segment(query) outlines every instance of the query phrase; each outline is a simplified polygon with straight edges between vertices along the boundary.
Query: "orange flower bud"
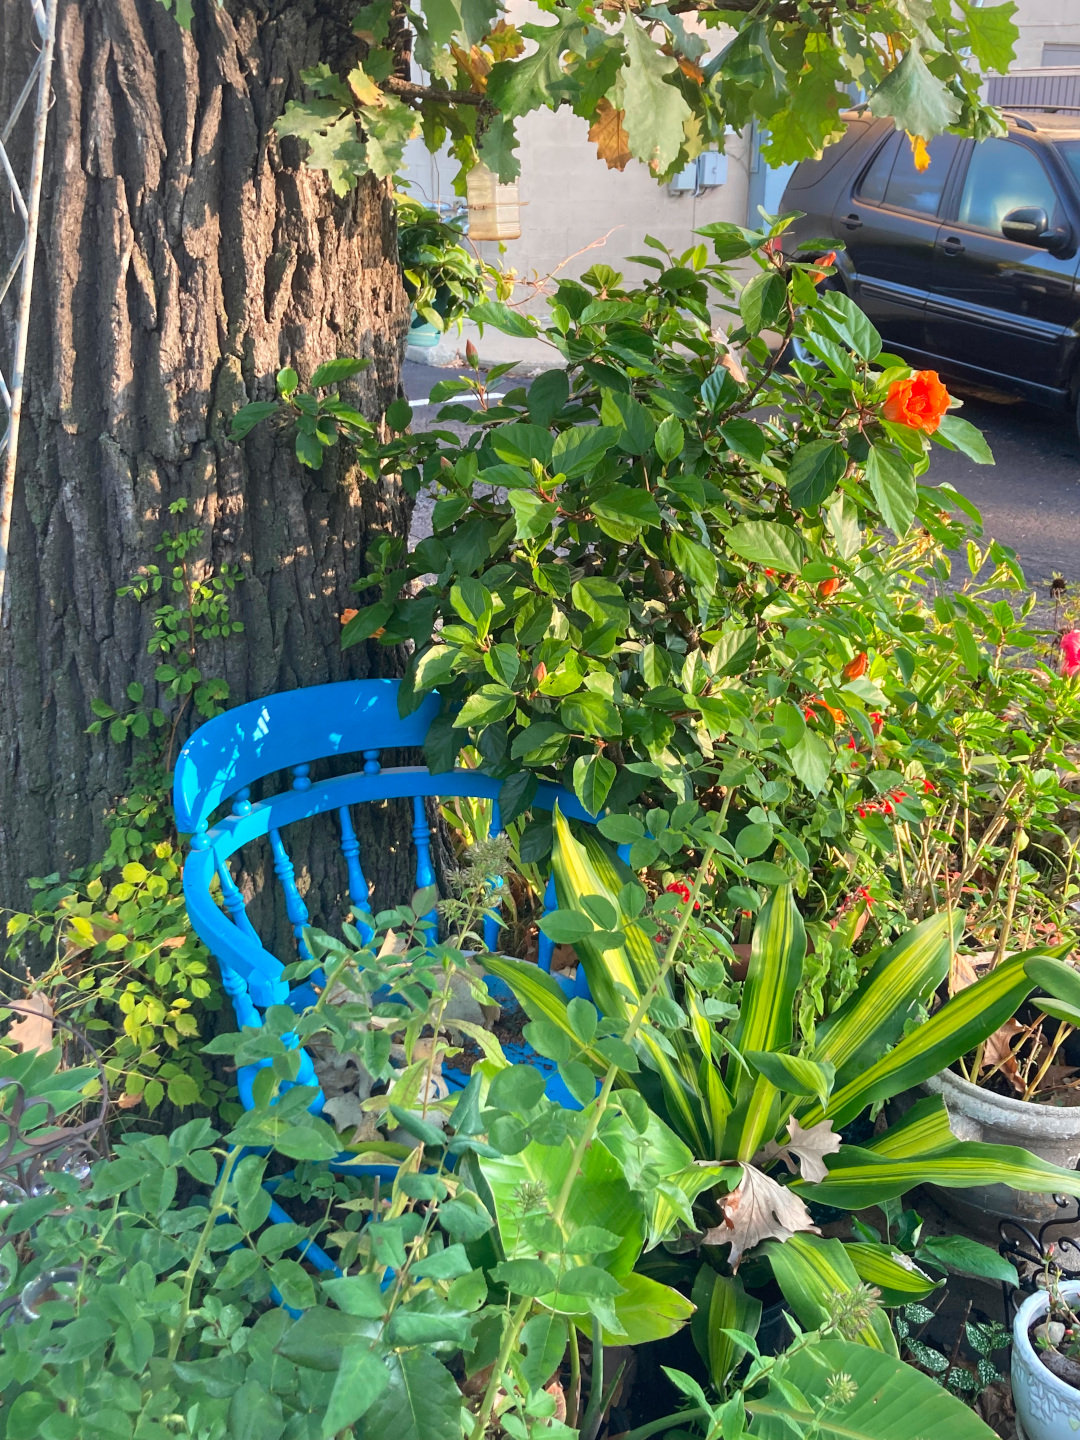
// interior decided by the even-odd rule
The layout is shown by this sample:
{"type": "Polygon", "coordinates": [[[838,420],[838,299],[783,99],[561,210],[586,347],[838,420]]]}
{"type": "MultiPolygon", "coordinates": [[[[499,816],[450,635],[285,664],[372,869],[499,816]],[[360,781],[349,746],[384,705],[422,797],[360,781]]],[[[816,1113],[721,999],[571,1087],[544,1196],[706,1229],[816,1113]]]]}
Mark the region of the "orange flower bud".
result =
{"type": "MultiPolygon", "coordinates": [[[[836,251],[831,251],[820,258],[819,263],[825,267],[830,267],[834,265],[836,260],[836,251]]],[[[810,277],[816,285],[826,278],[824,269],[815,269],[810,272],[810,277]]]]}
{"type": "Polygon", "coordinates": [[[545,679],[548,672],[545,664],[541,662],[534,668],[533,677],[536,683],[539,684],[545,679]]]}
{"type": "Polygon", "coordinates": [[[817,588],[817,592],[818,598],[824,601],[831,597],[839,588],[841,583],[838,577],[831,577],[820,582],[817,588]]]}
{"type": "Polygon", "coordinates": [[[861,677],[866,671],[868,667],[868,657],[866,652],[861,652],[842,668],[843,678],[848,681],[861,677]]]}
{"type": "Polygon", "coordinates": [[[478,356],[478,351],[472,340],[467,340],[466,345],[466,359],[468,364],[473,368],[477,368],[478,356]]]}
{"type": "Polygon", "coordinates": [[[358,614],[358,610],[354,608],[347,608],[342,613],[340,617],[340,623],[345,626],[358,614]]]}

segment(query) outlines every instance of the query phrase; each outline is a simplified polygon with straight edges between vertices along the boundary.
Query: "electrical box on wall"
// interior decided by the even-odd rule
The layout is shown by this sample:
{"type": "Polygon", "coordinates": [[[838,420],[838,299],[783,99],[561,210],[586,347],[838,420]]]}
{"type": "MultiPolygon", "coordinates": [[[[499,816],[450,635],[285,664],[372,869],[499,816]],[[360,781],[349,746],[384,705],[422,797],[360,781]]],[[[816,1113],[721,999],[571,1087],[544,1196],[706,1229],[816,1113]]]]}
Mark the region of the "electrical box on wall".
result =
{"type": "Polygon", "coordinates": [[[727,180],[728,157],[717,151],[705,151],[697,157],[698,185],[700,189],[714,188],[724,185],[727,180]]]}
{"type": "Polygon", "coordinates": [[[669,183],[669,195],[680,196],[684,194],[700,195],[705,190],[722,186],[727,182],[728,157],[718,151],[711,150],[702,152],[698,157],[675,175],[669,183]]]}

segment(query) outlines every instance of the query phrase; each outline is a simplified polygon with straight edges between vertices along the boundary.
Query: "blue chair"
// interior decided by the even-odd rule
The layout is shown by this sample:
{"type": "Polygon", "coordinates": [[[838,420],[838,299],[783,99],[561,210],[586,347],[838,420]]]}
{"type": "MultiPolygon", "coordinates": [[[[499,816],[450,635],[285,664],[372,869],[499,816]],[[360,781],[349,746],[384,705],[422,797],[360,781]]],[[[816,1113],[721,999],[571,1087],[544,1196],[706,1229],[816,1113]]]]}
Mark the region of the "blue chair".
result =
{"type": "MultiPolygon", "coordinates": [[[[382,768],[383,750],[421,746],[439,709],[439,697],[430,694],[408,718],[398,715],[396,680],[364,680],[321,685],[274,695],[234,708],[200,726],[182,749],[175,768],[174,800],[177,828],[192,837],[184,871],[185,898],[192,926],[216,959],[239,1026],[260,1026],[267,1006],[286,1003],[299,1012],[315,1001],[311,982],[292,988],[282,977],[284,963],[263,945],[247,913],[246,902],[230,871],[230,858],[240,847],[266,838],[300,958],[308,958],[302,934],[310,919],[283,836],[289,825],[326,813],[334,812],[353,912],[366,915],[370,899],[350,806],[398,798],[412,803],[416,888],[434,884],[425,797],[472,797],[492,801],[492,831],[502,830],[497,798],[502,782],[472,769],[457,768],[435,776],[424,766],[382,768]],[[348,774],[313,783],[310,772],[313,761],[359,753],[363,766],[348,774]],[[291,777],[288,787],[255,803],[249,797],[254,782],[281,772],[291,777]],[[224,803],[231,802],[231,812],[211,823],[224,803]],[[220,883],[221,905],[211,892],[215,876],[220,883]]],[[[565,815],[590,822],[595,820],[565,788],[541,781],[532,805],[550,810],[557,801],[565,815]]],[[[241,1068],[237,1078],[242,1104],[251,1107],[255,1065],[241,1068]]],[[[319,1085],[309,1055],[302,1053],[298,1084],[319,1085]]],[[[576,983],[556,976],[567,994],[589,995],[581,965],[576,983]]],[[[485,945],[497,950],[499,923],[490,917],[485,924],[485,945]]],[[[539,964],[550,972],[552,943],[541,935],[539,964]]],[[[553,881],[545,892],[545,913],[555,906],[553,881]]],[[[563,1094],[560,1080],[553,1074],[548,1094],[563,1094]]],[[[500,1000],[509,995],[488,981],[500,1000]]],[[[322,1111],[322,1092],[311,1108],[322,1111]]]]}

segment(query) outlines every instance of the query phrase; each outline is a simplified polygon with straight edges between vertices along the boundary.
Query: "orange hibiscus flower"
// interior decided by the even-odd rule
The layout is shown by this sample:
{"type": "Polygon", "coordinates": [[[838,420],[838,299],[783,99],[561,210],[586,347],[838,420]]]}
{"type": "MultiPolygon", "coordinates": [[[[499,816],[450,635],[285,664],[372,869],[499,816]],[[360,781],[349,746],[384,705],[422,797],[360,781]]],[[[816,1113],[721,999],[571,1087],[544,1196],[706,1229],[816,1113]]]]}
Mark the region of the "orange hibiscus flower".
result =
{"type": "Polygon", "coordinates": [[[917,372],[907,379],[894,382],[890,388],[882,410],[883,417],[889,421],[918,429],[928,434],[936,431],[949,406],[951,398],[936,372],[927,370],[917,372]]]}

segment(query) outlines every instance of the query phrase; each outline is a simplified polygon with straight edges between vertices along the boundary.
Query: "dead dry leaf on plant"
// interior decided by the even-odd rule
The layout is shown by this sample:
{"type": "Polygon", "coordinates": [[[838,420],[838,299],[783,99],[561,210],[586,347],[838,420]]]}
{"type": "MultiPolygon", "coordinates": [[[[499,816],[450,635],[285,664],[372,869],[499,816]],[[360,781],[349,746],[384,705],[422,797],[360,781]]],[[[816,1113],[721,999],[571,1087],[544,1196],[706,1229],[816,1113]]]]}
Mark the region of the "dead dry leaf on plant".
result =
{"type": "Polygon", "coordinates": [[[743,1165],[743,1181],[723,1199],[724,1221],[706,1232],[701,1240],[703,1244],[730,1244],[729,1262],[733,1271],[737,1270],[742,1255],[767,1239],[788,1240],[799,1231],[820,1232],[813,1224],[809,1211],[801,1199],[753,1166],[743,1165]]]}
{"type": "Polygon", "coordinates": [[[42,992],[35,992],[17,1003],[19,1009],[12,1011],[19,1017],[11,1026],[7,1035],[7,1043],[21,1048],[23,1053],[46,1051],[52,1047],[54,1030],[53,1021],[54,1012],[48,997],[42,992]]]}
{"type": "Polygon", "coordinates": [[[729,351],[721,357],[720,363],[731,375],[736,382],[743,385],[747,384],[747,378],[744,370],[736,356],[729,351]]]}
{"type": "Polygon", "coordinates": [[[596,144],[598,157],[606,162],[607,166],[622,171],[632,157],[627,133],[624,127],[624,111],[615,108],[607,99],[600,99],[596,111],[597,118],[590,127],[588,134],[591,141],[596,144]]]}
{"type": "Polygon", "coordinates": [[[823,1160],[824,1155],[836,1153],[841,1145],[841,1137],[834,1132],[831,1122],[826,1119],[805,1130],[793,1116],[788,1125],[789,1140],[785,1142],[770,1142],[760,1153],[765,1161],[780,1156],[793,1174],[798,1169],[803,1179],[811,1183],[817,1183],[827,1179],[828,1171],[823,1160]]]}
{"type": "Polygon", "coordinates": [[[951,996],[973,984],[985,973],[993,959],[994,952],[989,950],[969,955],[955,953],[953,959],[949,981],[949,992],[951,996]]]}
{"type": "Polygon", "coordinates": [[[1008,1021],[989,1037],[984,1046],[981,1069],[985,1070],[998,1066],[1002,1074],[1018,1091],[1022,1092],[1027,1088],[1020,1075],[1017,1062],[1011,1051],[1011,1041],[1025,1032],[1025,1027],[1011,1017],[1008,1021]]]}

